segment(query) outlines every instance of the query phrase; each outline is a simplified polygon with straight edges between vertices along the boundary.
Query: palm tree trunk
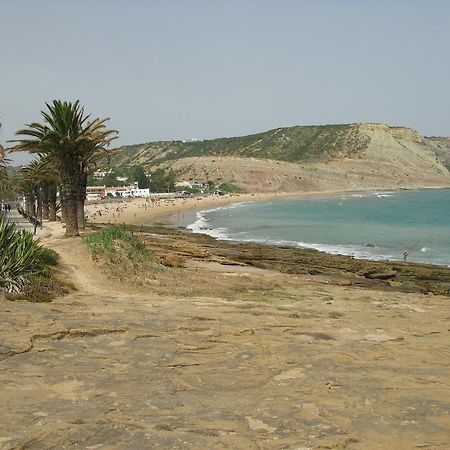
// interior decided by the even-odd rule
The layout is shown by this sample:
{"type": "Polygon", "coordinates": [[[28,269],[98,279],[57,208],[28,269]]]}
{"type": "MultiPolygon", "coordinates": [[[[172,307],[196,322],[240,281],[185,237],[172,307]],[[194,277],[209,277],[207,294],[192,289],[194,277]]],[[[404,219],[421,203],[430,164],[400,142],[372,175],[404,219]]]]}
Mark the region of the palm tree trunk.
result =
{"type": "Polygon", "coordinates": [[[30,217],[34,217],[35,215],[35,197],[33,193],[31,191],[27,197],[27,201],[26,210],[28,216],[30,217]]]}
{"type": "Polygon", "coordinates": [[[66,222],[66,227],[65,236],[68,237],[79,236],[79,232],[77,214],[77,198],[76,194],[72,193],[65,193],[64,197],[64,201],[66,212],[65,216],[66,222]]]}
{"type": "Polygon", "coordinates": [[[56,184],[53,183],[49,185],[49,217],[49,221],[56,221],[56,197],[57,191],[56,184]]]}
{"type": "Polygon", "coordinates": [[[77,215],[78,227],[80,230],[84,230],[85,228],[84,209],[84,200],[83,200],[79,198],[77,200],[77,215]]]}
{"type": "Polygon", "coordinates": [[[42,187],[42,210],[43,212],[42,217],[45,221],[49,219],[49,214],[50,210],[49,205],[49,194],[50,188],[49,184],[45,183],[42,187]]]}
{"type": "Polygon", "coordinates": [[[63,191],[63,190],[60,186],[59,192],[60,190],[60,201],[61,217],[61,221],[62,223],[66,223],[67,212],[67,208],[66,201],[63,191]]]}
{"type": "Polygon", "coordinates": [[[77,208],[78,226],[80,230],[85,230],[85,222],[84,211],[86,195],[87,177],[87,173],[81,173],[80,176],[77,195],[78,193],[77,208]]]}
{"type": "Polygon", "coordinates": [[[38,220],[40,220],[42,216],[43,211],[42,194],[41,189],[39,188],[37,188],[36,192],[37,202],[36,207],[37,205],[36,210],[35,218],[38,220]]]}
{"type": "Polygon", "coordinates": [[[25,198],[25,213],[28,215],[32,214],[31,213],[31,197],[30,195],[26,195],[25,198]]]}

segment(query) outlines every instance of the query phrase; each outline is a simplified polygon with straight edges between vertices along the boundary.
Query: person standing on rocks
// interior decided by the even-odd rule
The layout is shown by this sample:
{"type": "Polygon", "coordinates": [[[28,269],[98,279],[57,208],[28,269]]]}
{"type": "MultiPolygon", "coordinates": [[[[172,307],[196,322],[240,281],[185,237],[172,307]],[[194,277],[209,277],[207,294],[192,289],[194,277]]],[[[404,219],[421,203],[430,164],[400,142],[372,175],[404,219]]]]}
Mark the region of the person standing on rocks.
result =
{"type": "Polygon", "coordinates": [[[408,261],[407,260],[407,258],[409,254],[408,250],[405,249],[403,253],[404,262],[408,261]]]}

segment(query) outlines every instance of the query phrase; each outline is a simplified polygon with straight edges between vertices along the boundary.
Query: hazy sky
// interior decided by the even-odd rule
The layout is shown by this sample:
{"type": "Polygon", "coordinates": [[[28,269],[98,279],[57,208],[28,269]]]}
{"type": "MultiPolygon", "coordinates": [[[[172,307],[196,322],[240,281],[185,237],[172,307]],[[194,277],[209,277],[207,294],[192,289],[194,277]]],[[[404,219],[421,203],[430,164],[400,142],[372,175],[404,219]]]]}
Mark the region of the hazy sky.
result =
{"type": "Polygon", "coordinates": [[[119,145],[163,139],[208,138],[248,134],[281,126],[372,121],[414,127],[426,135],[450,135],[450,0],[308,0],[115,0],[0,0],[0,40],[1,44],[0,89],[0,143],[5,144],[23,124],[38,120],[45,101],[79,99],[94,117],[111,117],[110,126],[120,131],[119,145]]]}

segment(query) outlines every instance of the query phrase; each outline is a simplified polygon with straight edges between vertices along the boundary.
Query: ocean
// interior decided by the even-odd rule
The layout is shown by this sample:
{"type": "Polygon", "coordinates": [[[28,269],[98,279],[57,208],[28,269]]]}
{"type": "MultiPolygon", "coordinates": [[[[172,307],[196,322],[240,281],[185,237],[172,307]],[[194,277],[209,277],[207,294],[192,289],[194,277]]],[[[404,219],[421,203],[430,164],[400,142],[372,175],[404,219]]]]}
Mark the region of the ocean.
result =
{"type": "Polygon", "coordinates": [[[238,203],[198,212],[193,222],[186,227],[192,231],[207,234],[214,237],[233,241],[265,243],[278,245],[311,248],[333,254],[349,255],[359,258],[382,260],[403,260],[403,251],[408,250],[408,261],[450,266],[450,189],[437,190],[380,192],[337,196],[332,198],[296,199],[282,199],[265,202],[252,202],[238,203]]]}

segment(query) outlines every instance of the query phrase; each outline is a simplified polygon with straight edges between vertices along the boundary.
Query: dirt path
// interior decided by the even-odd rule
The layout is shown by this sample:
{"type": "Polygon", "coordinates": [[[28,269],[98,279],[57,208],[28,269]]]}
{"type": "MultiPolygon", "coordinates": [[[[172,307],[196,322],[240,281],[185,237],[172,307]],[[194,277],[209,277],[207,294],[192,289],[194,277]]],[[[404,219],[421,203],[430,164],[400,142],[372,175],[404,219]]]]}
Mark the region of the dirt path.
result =
{"type": "Polygon", "coordinates": [[[109,281],[91,260],[88,251],[78,239],[62,239],[55,229],[47,242],[61,254],[63,269],[80,290],[49,304],[0,302],[0,449],[36,449],[63,448],[142,449],[155,448],[312,449],[321,448],[374,449],[449,448],[450,376],[448,342],[449,298],[309,284],[299,277],[224,266],[197,266],[197,271],[206,271],[210,283],[219,287],[209,296],[160,296],[151,289],[143,293],[109,281]],[[235,295],[226,297],[219,288],[227,279],[235,295]]]}

